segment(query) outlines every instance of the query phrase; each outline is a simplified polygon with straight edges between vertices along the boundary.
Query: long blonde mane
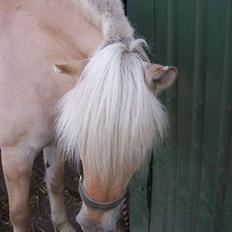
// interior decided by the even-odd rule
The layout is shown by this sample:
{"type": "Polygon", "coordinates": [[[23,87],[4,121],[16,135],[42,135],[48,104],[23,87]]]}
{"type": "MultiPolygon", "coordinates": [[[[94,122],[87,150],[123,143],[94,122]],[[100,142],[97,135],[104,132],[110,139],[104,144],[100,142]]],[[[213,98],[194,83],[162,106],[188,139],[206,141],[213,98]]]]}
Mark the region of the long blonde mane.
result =
{"type": "Polygon", "coordinates": [[[64,96],[59,105],[60,112],[57,127],[57,131],[61,144],[69,154],[74,154],[75,158],[79,153],[86,164],[99,178],[110,178],[116,181],[130,171],[136,169],[145,159],[155,144],[159,143],[164,134],[167,120],[166,114],[161,104],[148,88],[145,81],[145,67],[148,60],[138,51],[141,45],[139,40],[133,40],[129,47],[122,42],[117,42],[109,45],[96,52],[83,72],[81,79],[73,90],[64,96]]]}

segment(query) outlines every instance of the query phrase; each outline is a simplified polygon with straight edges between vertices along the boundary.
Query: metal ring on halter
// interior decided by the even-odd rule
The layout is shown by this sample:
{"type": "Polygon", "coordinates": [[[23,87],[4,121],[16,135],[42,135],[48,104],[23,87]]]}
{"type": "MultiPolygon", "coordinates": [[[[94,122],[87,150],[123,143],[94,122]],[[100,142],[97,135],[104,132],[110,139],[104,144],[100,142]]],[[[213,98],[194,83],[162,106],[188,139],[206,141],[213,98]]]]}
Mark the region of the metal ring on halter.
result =
{"type": "Polygon", "coordinates": [[[79,169],[80,174],[79,185],[79,193],[82,200],[85,204],[87,206],[93,209],[95,209],[103,211],[107,211],[111,210],[115,208],[122,203],[122,202],[127,195],[128,191],[128,189],[125,189],[121,195],[120,196],[120,197],[113,201],[109,202],[99,202],[92,199],[91,198],[86,191],[83,184],[84,177],[83,176],[83,170],[81,161],[80,160],[79,169]]]}

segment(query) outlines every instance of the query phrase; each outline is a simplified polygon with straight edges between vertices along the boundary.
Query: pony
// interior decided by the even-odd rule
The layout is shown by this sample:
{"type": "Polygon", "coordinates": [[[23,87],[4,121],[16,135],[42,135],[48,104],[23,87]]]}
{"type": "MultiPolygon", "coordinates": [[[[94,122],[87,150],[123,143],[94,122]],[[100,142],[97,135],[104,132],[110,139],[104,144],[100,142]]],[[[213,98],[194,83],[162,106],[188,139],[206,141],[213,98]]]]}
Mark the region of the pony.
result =
{"type": "Polygon", "coordinates": [[[75,232],[68,220],[63,197],[64,183],[64,163],[66,158],[80,167],[80,184],[79,189],[83,203],[77,219],[84,232],[99,231],[116,231],[116,225],[129,180],[133,174],[149,156],[150,151],[159,145],[164,137],[168,121],[165,109],[156,97],[158,93],[173,84],[177,76],[177,68],[150,63],[144,49],[145,40],[136,39],[133,28],[126,17],[121,0],[39,0],[14,0],[10,1],[0,1],[0,145],[4,175],[8,193],[10,218],[14,232],[26,232],[30,213],[28,203],[31,173],[34,159],[42,150],[46,169],[46,180],[51,210],[51,218],[55,229],[61,232],[75,232]]]}

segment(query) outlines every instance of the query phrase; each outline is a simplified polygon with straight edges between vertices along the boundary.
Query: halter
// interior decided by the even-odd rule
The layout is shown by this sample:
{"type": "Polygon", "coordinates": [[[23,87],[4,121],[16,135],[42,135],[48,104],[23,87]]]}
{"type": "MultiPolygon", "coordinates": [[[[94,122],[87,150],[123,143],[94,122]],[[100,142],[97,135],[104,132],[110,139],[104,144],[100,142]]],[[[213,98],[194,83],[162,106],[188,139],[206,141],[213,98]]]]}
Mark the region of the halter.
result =
{"type": "Polygon", "coordinates": [[[90,208],[103,211],[107,211],[111,210],[115,208],[123,202],[123,200],[127,198],[128,193],[128,189],[125,189],[122,193],[117,199],[110,202],[99,202],[94,200],[89,196],[84,187],[83,182],[84,181],[83,170],[82,162],[80,160],[79,165],[79,176],[80,174],[79,183],[79,193],[82,200],[85,204],[87,206],[90,208]]]}

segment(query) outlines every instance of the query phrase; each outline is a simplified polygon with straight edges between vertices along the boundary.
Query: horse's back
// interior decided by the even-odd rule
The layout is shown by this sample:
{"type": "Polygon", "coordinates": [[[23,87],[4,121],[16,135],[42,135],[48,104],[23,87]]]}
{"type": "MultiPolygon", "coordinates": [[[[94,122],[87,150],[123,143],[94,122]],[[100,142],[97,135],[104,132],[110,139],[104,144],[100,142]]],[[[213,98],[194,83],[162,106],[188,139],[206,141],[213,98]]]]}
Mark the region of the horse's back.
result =
{"type": "Polygon", "coordinates": [[[59,74],[54,73],[53,66],[56,63],[65,63],[75,59],[83,59],[96,48],[96,38],[102,39],[99,33],[93,25],[90,25],[74,6],[71,1],[58,1],[51,0],[47,1],[43,0],[21,1],[0,1],[0,77],[0,146],[13,146],[26,140],[34,146],[44,146],[52,140],[54,136],[54,127],[55,107],[57,100],[75,84],[72,78],[63,76],[59,74]]]}

